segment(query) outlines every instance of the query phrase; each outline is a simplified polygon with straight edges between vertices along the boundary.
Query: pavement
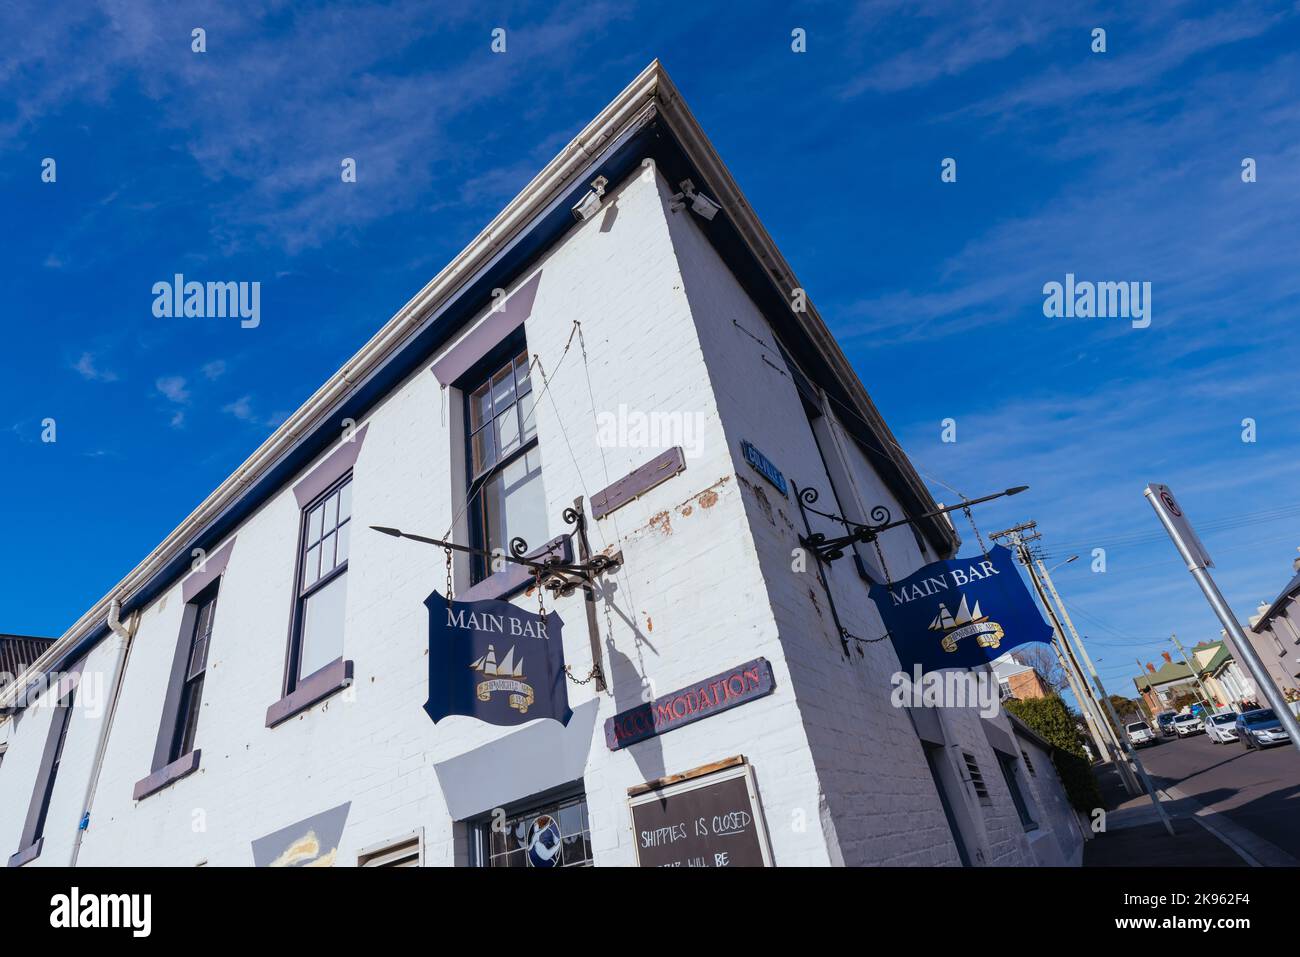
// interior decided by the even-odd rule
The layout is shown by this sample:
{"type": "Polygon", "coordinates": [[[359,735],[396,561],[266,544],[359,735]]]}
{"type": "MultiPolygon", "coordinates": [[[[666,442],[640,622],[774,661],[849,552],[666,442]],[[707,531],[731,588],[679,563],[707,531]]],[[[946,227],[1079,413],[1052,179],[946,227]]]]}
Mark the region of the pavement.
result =
{"type": "Polygon", "coordinates": [[[1163,739],[1161,743],[1137,752],[1157,790],[1162,808],[1174,824],[1175,836],[1169,836],[1154,805],[1145,793],[1133,798],[1124,791],[1115,768],[1099,764],[1095,769],[1107,813],[1105,830],[1085,845],[1084,866],[1300,866],[1300,830],[1294,825],[1300,806],[1300,755],[1289,745],[1248,753],[1241,744],[1216,744],[1202,734],[1186,739],[1163,739]]]}

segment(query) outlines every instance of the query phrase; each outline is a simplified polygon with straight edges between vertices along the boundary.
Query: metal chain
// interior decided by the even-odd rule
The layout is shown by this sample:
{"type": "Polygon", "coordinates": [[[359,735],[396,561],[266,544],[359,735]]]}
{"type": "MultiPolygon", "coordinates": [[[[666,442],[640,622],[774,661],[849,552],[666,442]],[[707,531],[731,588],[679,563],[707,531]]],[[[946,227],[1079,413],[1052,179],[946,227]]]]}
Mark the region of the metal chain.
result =
{"type": "Polygon", "coordinates": [[[446,575],[446,597],[449,603],[453,598],[452,569],[452,564],[453,558],[451,549],[444,549],[445,553],[446,575]]]}
{"type": "Polygon", "coordinates": [[[979,542],[982,552],[987,559],[988,556],[988,550],[983,538],[975,522],[969,505],[964,505],[963,510],[979,542]]]}
{"type": "Polygon", "coordinates": [[[892,578],[879,543],[879,538],[875,536],[872,540],[881,564],[882,569],[885,573],[887,587],[892,587],[892,578]]]}
{"type": "Polygon", "coordinates": [[[542,576],[540,567],[535,567],[535,587],[537,592],[538,602],[538,611],[539,617],[546,618],[546,613],[543,600],[543,593],[542,576]]]}
{"type": "Polygon", "coordinates": [[[579,685],[584,685],[589,683],[602,674],[598,665],[594,665],[588,675],[584,678],[580,679],[575,677],[572,672],[570,666],[566,665],[564,669],[565,673],[569,680],[579,685]]]}
{"type": "Polygon", "coordinates": [[[846,629],[842,629],[842,635],[846,638],[864,644],[876,643],[887,640],[891,638],[891,634],[888,632],[881,636],[876,638],[862,638],[853,634],[846,629]]]}

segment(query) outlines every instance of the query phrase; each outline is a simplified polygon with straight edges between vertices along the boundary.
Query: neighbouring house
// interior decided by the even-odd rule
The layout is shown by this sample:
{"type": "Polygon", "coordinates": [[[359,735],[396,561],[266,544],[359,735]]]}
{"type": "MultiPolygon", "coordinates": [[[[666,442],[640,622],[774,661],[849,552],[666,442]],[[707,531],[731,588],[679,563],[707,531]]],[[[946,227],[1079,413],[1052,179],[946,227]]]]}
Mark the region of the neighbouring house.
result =
{"type": "Polygon", "coordinates": [[[991,663],[998,681],[1001,700],[1022,700],[1044,697],[1053,693],[1036,669],[1018,660],[1014,654],[1008,654],[991,663]]]}
{"type": "Polygon", "coordinates": [[[1163,663],[1158,669],[1153,663],[1147,663],[1145,673],[1133,679],[1135,686],[1145,702],[1153,716],[1170,709],[1174,700],[1180,695],[1196,693],[1196,681],[1192,670],[1185,664],[1173,661],[1170,652],[1162,652],[1163,663]]]}
{"type": "Polygon", "coordinates": [[[55,639],[5,634],[0,634],[0,689],[29,668],[54,644],[55,639]]]}
{"type": "MultiPolygon", "coordinates": [[[[41,656],[53,646],[55,639],[6,634],[0,634],[0,691],[35,664],[41,656]]],[[[0,763],[2,765],[8,749],[8,730],[0,723],[0,763]]]]}
{"type": "Polygon", "coordinates": [[[1256,701],[1260,698],[1253,682],[1244,668],[1236,661],[1226,640],[1198,644],[1190,653],[1202,683],[1213,698],[1217,707],[1238,709],[1243,702],[1256,701]]]}
{"type": "MultiPolygon", "coordinates": [[[[129,865],[585,866],[718,865],[1079,865],[1085,836],[1044,745],[1002,711],[896,705],[890,688],[899,658],[869,595],[870,586],[956,554],[960,542],[798,281],[662,67],[655,61],[589,123],[460,254],[387,322],[376,306],[375,335],[138,566],[56,640],[48,661],[0,692],[8,759],[0,769],[0,845],[12,866],[129,865]],[[437,594],[546,612],[555,686],[566,688],[571,717],[501,726],[452,712],[430,720],[431,684],[480,671],[494,676],[476,688],[525,713],[534,696],[518,689],[541,663],[509,654],[441,665],[446,646],[433,647],[437,594]],[[795,494],[815,491],[822,509],[865,522],[877,507],[910,519],[843,561],[792,563],[806,533],[795,494]],[[502,554],[589,556],[621,557],[593,589],[541,594],[525,567],[495,561],[502,554]],[[466,554],[379,533],[382,527],[453,540],[466,554]],[[682,820],[733,821],[740,830],[694,829],[682,820]]],[[[813,533],[842,534],[842,525],[813,515],[813,533]]],[[[778,135],[785,121],[758,111],[753,121],[778,135]]]]}
{"type": "Polygon", "coordinates": [[[1270,675],[1284,694],[1293,699],[1300,695],[1300,608],[1296,607],[1300,599],[1300,557],[1293,560],[1293,577],[1271,603],[1260,603],[1255,615],[1250,618],[1246,634],[1270,675]]]}

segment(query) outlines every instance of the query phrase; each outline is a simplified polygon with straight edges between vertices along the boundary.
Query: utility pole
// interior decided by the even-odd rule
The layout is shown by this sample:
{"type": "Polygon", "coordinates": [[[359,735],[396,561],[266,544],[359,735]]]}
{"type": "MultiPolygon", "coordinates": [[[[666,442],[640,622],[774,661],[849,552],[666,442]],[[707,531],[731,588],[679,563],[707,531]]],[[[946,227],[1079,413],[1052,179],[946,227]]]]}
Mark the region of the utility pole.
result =
{"type": "MultiPolygon", "coordinates": [[[[1071,646],[1066,640],[1067,647],[1071,647],[1071,653],[1074,657],[1078,668],[1077,654],[1072,649],[1076,645],[1084,656],[1090,672],[1095,676],[1095,669],[1092,668],[1081,639],[1071,620],[1067,609],[1055,588],[1048,571],[1041,560],[1036,560],[1036,565],[1042,581],[1054,601],[1056,609],[1073,639],[1075,645],[1071,646]]],[[[1112,722],[1108,727],[1117,746],[1123,741],[1127,740],[1126,733],[1123,724],[1115,714],[1107,696],[1103,693],[1103,699],[1112,722]]],[[[1084,679],[1085,688],[1090,687],[1084,679]]],[[[1062,635],[1064,641],[1065,635],[1063,630],[1062,635]]],[[[1082,670],[1080,669],[1082,681],[1082,670]]]]}
{"type": "Polygon", "coordinates": [[[1067,644],[1059,621],[1049,606],[1030,565],[1030,555],[1027,543],[1041,537],[1037,532],[1026,537],[1023,532],[1037,528],[1032,522],[992,534],[995,540],[1005,537],[1014,547],[1021,562],[1028,569],[1036,591],[1056,635],[1053,647],[1064,664],[1072,693],[1075,697],[1098,752],[1099,758],[1105,763],[1115,763],[1127,790],[1136,795],[1136,783],[1126,773],[1122,761],[1116,761],[1118,744],[1112,731],[1096,708],[1085,679],[1067,644]]]}
{"type": "Polygon", "coordinates": [[[1101,701],[1113,722],[1120,737],[1121,745],[1135,768],[1168,833],[1173,836],[1174,829],[1157,796],[1155,790],[1142,762],[1130,744],[1126,733],[1087,650],[1084,640],[1075,629],[1063,601],[1056,590],[1047,570],[1039,560],[1038,565],[1048,589],[1059,607],[1064,618],[1092,678],[1101,701]]]}
{"type": "Polygon", "coordinates": [[[1156,483],[1146,486],[1144,493],[1194,579],[1227,632],[1230,647],[1238,661],[1244,662],[1251,673],[1256,686],[1263,694],[1282,726],[1287,731],[1292,748],[1300,748],[1300,725],[1281,691],[1267,669],[1207,570],[1213,563],[1187,517],[1167,486],[1156,483]]]}
{"type": "MultiPolygon", "coordinates": [[[[1151,718],[1154,723],[1153,731],[1159,734],[1163,734],[1156,719],[1159,712],[1151,711],[1151,718]]],[[[1135,661],[1140,675],[1145,675],[1147,671],[1139,658],[1135,656],[1135,661]]],[[[1148,708],[1150,708],[1150,703],[1147,702],[1148,708]]],[[[1138,693],[1141,695],[1140,688],[1138,693]]],[[[1156,696],[1158,701],[1158,694],[1156,696]]]]}
{"type": "MultiPolygon", "coordinates": [[[[1099,760],[1104,763],[1112,763],[1112,758],[1108,749],[1108,745],[1090,710],[1081,707],[1081,711],[1099,760]]],[[[1082,701],[1084,697],[1083,689],[1078,682],[1074,671],[1064,657],[1057,641],[1054,640],[1051,645],[1071,691],[1077,701],[1082,701]]]]}
{"type": "MultiPolygon", "coordinates": [[[[1107,726],[1127,761],[1116,761],[1122,780],[1130,794],[1140,793],[1132,778],[1134,767],[1167,832],[1172,836],[1176,833],[1171,821],[1162,806],[1144,766],[1131,746],[1087,651],[1078,634],[1073,632],[1093,680],[1099,700],[1113,724],[1107,726]]],[[[1047,599],[1042,583],[1036,574],[1026,542],[1042,536],[1037,532],[1028,540],[1020,533],[1026,529],[1036,529],[1036,523],[1028,522],[996,534],[992,537],[1006,536],[1015,543],[1042,603],[1063,644],[1073,659],[1074,652],[1067,639],[1055,612],[1047,599]]],[[[1068,622],[1068,614],[1045,569],[1039,561],[1038,567],[1042,572],[1052,594],[1060,605],[1064,616],[1068,622]]],[[[1094,708],[1098,705],[1089,693],[1088,698],[1094,708]]],[[[1073,633],[1072,621],[1069,627],[1073,633]]]]}
{"type": "Polygon", "coordinates": [[[1175,634],[1171,633],[1171,640],[1177,648],[1182,656],[1185,664],[1192,673],[1206,706],[1206,718],[1216,710],[1213,700],[1201,679],[1198,670],[1191,663],[1184,648],[1178,640],[1175,634]]]}

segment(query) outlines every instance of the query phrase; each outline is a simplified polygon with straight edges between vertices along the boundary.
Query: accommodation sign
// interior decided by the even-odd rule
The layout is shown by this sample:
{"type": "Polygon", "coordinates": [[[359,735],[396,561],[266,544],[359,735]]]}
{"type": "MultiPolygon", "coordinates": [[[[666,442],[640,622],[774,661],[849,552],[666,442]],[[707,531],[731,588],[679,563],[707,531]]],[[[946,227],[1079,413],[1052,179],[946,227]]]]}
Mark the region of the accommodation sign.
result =
{"type": "Polygon", "coordinates": [[[632,709],[618,713],[606,720],[605,727],[606,744],[610,750],[617,750],[767,695],[775,689],[769,661],[760,657],[682,689],[672,692],[632,709]]]}

